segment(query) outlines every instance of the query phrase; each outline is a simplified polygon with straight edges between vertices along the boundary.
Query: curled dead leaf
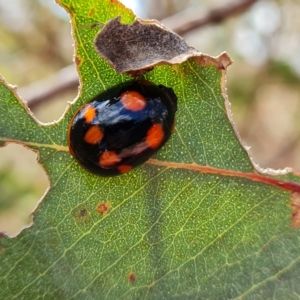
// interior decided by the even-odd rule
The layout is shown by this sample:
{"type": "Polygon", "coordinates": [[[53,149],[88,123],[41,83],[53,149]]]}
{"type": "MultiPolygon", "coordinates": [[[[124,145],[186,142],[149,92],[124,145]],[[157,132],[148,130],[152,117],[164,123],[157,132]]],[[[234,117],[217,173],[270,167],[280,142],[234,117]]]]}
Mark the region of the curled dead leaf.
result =
{"type": "MultiPolygon", "coordinates": [[[[156,20],[151,20],[145,21],[138,18],[131,24],[122,24],[119,16],[109,21],[98,34],[95,40],[95,47],[99,54],[107,60],[118,73],[127,73],[135,75],[140,75],[143,71],[147,71],[155,66],[163,64],[179,64],[194,56],[202,58],[203,56],[207,60],[212,60],[214,59],[199,52],[195,49],[187,44],[180,36],[165,27],[156,20]]],[[[232,62],[227,54],[227,61],[226,66],[232,62]]]]}

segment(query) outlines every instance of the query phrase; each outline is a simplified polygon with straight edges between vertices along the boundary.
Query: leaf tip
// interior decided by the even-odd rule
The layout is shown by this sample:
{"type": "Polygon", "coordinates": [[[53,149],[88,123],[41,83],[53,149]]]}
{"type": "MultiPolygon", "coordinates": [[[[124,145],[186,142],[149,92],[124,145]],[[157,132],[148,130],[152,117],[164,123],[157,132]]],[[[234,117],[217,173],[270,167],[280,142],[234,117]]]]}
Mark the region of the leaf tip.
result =
{"type": "Polygon", "coordinates": [[[219,67],[220,69],[224,69],[224,70],[228,68],[233,62],[233,61],[230,57],[226,52],[224,52],[220,54],[216,59],[218,61],[219,67]]]}

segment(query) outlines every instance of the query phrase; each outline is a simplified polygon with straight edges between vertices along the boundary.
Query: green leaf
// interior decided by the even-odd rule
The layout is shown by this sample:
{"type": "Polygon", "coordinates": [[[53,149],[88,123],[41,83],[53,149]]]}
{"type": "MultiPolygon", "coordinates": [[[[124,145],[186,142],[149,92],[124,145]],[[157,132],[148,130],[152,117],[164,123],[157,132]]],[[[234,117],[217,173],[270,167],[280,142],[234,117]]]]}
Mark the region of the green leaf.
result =
{"type": "Polygon", "coordinates": [[[226,58],[225,54],[216,59],[207,57],[191,58],[182,64],[158,66],[144,75],[146,79],[173,88],[179,99],[175,132],[165,147],[144,165],[122,176],[111,178],[102,178],[89,174],[78,165],[68,152],[67,141],[68,124],[76,110],[90,98],[116,84],[131,79],[126,75],[118,75],[95,51],[93,43],[99,29],[95,24],[102,23],[121,15],[123,24],[134,21],[133,14],[116,1],[59,0],[70,13],[76,44],[76,60],[82,84],[80,96],[59,122],[47,125],[38,123],[29,112],[25,103],[18,99],[15,89],[0,79],[0,143],[14,142],[24,144],[38,152],[40,161],[49,176],[50,188],[34,213],[32,226],[23,230],[17,237],[11,238],[3,234],[0,240],[0,299],[7,299],[205,299],[297,299],[300,294],[300,269],[299,230],[292,229],[290,204],[293,191],[294,223],[297,227],[299,185],[288,180],[299,182],[299,177],[292,173],[279,177],[263,176],[255,170],[246,152],[240,143],[228,117],[229,106],[224,93],[225,71],[222,61],[226,58]]]}

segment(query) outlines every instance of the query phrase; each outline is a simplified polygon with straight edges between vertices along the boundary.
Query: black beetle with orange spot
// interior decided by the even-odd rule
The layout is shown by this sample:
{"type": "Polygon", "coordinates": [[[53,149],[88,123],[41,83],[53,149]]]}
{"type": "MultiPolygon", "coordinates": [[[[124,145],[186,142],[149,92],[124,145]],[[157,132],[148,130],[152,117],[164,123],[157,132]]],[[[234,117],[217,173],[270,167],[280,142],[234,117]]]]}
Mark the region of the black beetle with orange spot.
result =
{"type": "Polygon", "coordinates": [[[163,146],[170,137],[173,130],[175,115],[177,108],[177,98],[172,89],[143,80],[124,83],[118,85],[102,93],[80,107],[70,123],[68,135],[68,143],[70,152],[85,169],[95,174],[103,176],[112,176],[122,174],[127,172],[146,161],[163,146]]]}

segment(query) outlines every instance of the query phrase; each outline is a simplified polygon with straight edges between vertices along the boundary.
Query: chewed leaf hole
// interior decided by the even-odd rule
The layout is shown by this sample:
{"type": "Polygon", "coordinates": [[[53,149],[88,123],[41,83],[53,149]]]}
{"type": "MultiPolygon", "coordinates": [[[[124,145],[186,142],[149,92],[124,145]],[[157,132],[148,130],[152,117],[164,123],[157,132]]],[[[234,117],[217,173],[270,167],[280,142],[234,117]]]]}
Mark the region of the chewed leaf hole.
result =
{"type": "Polygon", "coordinates": [[[20,145],[14,144],[10,144],[0,149],[0,232],[4,231],[11,235],[15,235],[26,225],[31,224],[31,214],[34,209],[49,185],[49,182],[45,172],[41,166],[37,162],[36,157],[36,153],[20,145]]]}

